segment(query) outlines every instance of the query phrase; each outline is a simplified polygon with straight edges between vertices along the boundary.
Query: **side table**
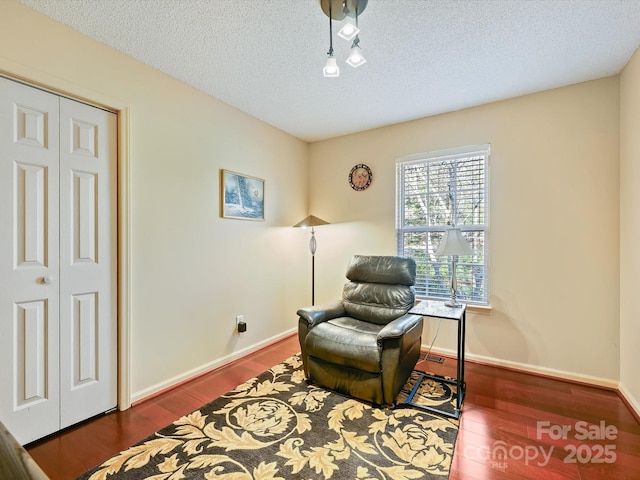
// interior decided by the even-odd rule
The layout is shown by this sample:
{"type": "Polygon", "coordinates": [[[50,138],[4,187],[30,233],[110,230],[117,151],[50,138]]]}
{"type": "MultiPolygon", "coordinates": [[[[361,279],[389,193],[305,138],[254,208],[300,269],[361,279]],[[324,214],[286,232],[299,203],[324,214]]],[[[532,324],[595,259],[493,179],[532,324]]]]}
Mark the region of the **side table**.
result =
{"type": "Polygon", "coordinates": [[[406,403],[415,407],[431,411],[450,417],[457,419],[459,418],[466,391],[466,386],[464,378],[465,337],[466,319],[466,304],[459,307],[447,307],[443,301],[424,300],[419,302],[411,308],[408,313],[418,315],[425,317],[437,318],[458,321],[457,356],[457,376],[455,380],[451,380],[438,376],[432,375],[422,372],[411,392],[408,397],[406,403]],[[456,399],[456,407],[453,413],[436,408],[413,403],[413,399],[420,386],[425,378],[430,378],[457,386],[457,391],[455,395],[456,399]]]}

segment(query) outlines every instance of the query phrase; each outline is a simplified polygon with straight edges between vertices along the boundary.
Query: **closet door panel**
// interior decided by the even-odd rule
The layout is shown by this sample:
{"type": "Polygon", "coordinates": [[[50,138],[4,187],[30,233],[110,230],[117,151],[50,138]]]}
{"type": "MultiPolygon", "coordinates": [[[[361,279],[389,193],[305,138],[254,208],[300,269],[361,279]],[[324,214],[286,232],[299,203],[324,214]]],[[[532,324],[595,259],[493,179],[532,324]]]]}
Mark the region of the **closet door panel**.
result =
{"type": "Polygon", "coordinates": [[[59,383],[58,378],[59,356],[59,235],[58,227],[59,179],[59,97],[0,77],[0,386],[0,417],[5,425],[21,443],[26,443],[59,430],[59,383]]]}
{"type": "Polygon", "coordinates": [[[61,99],[60,128],[61,147],[60,154],[60,232],[62,249],[60,253],[61,395],[61,427],[67,426],[116,407],[117,402],[116,327],[116,170],[117,164],[116,115],[72,100],[61,99]]]}

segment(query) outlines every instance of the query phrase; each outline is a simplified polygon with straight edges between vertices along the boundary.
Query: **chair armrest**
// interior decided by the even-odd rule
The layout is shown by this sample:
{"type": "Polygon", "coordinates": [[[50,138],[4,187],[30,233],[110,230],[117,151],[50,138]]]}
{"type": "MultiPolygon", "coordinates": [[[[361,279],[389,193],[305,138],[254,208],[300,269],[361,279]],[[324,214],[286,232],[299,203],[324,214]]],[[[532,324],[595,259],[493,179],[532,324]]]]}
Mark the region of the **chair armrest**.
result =
{"type": "Polygon", "coordinates": [[[0,477],[4,479],[21,480],[49,480],[49,478],[41,469],[29,454],[13,436],[5,426],[0,421],[0,477]]]}
{"type": "Polygon", "coordinates": [[[417,325],[422,323],[422,316],[410,314],[406,314],[390,322],[381,329],[377,337],[379,342],[386,340],[386,339],[399,338],[403,336],[417,325]]]}
{"type": "Polygon", "coordinates": [[[310,328],[322,322],[343,316],[345,316],[346,312],[341,301],[332,304],[328,304],[303,308],[298,310],[297,313],[301,319],[305,320],[310,328]]]}

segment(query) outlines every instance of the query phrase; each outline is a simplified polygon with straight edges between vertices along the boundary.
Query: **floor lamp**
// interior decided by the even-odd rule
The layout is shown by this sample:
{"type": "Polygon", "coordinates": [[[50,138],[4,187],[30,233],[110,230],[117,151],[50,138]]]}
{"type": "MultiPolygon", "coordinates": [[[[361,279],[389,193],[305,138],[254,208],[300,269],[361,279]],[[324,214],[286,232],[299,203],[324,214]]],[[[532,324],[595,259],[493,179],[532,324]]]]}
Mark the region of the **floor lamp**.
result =
{"type": "Polygon", "coordinates": [[[451,256],[451,272],[450,283],[451,299],[444,304],[449,307],[458,307],[463,305],[457,301],[457,283],[456,272],[458,257],[460,255],[473,255],[473,251],[463,236],[459,228],[453,227],[446,230],[440,244],[435,253],[436,256],[451,256]]]}
{"type": "Polygon", "coordinates": [[[297,223],[294,227],[300,227],[304,228],[311,227],[311,237],[309,243],[309,249],[312,256],[312,305],[316,304],[315,303],[314,293],[315,289],[315,254],[317,247],[317,243],[315,237],[315,231],[314,227],[316,226],[329,224],[330,223],[312,215],[309,215],[301,221],[297,223]]]}

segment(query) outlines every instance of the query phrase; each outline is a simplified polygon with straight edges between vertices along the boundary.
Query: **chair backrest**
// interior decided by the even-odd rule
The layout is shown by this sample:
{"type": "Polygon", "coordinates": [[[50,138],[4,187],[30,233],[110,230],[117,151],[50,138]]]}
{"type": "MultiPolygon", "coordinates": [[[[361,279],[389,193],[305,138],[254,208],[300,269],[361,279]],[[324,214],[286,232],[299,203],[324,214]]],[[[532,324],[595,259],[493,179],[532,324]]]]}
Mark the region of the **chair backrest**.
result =
{"type": "Polygon", "coordinates": [[[355,255],[351,260],[346,273],[348,280],[343,289],[343,304],[348,315],[358,319],[378,324],[385,324],[407,313],[415,302],[415,294],[414,287],[416,272],[416,265],[414,259],[394,256],[369,256],[355,255]]]}

